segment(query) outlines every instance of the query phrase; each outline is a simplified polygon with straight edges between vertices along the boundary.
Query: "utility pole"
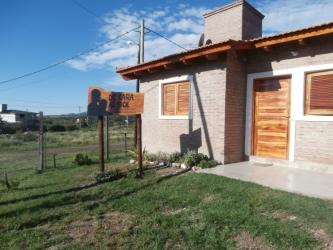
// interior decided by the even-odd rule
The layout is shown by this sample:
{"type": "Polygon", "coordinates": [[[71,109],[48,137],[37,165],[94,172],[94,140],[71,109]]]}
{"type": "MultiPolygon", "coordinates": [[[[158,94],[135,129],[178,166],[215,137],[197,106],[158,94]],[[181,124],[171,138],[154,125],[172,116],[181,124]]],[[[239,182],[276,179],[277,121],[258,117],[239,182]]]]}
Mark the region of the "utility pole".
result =
{"type": "MultiPolygon", "coordinates": [[[[137,158],[139,170],[139,174],[142,178],[143,174],[142,157],[142,123],[141,114],[137,115],[136,116],[136,147],[138,159],[137,158]]],[[[142,20],[141,23],[140,34],[140,38],[138,58],[138,63],[140,64],[144,62],[144,35],[145,29],[144,25],[144,20],[142,20]]],[[[136,90],[138,92],[140,92],[140,83],[139,79],[137,79],[137,83],[136,90]]]]}

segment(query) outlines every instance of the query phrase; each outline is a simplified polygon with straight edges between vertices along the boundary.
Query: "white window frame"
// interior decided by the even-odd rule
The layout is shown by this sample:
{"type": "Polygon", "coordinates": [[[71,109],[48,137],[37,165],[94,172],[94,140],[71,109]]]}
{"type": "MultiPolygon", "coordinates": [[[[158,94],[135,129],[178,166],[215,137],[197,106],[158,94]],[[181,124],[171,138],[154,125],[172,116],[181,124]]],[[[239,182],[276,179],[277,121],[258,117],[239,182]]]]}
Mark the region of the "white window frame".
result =
{"type": "Polygon", "coordinates": [[[159,81],[159,119],[164,120],[185,120],[192,119],[192,97],[193,81],[193,77],[190,75],[181,75],[183,76],[179,76],[166,79],[163,79],[159,81]],[[189,111],[188,115],[163,115],[163,85],[173,83],[181,82],[184,81],[188,81],[189,83],[189,111]]]}
{"type": "Polygon", "coordinates": [[[323,64],[321,65],[314,65],[284,69],[280,69],[271,71],[248,74],[247,79],[247,92],[246,115],[245,145],[245,153],[247,156],[251,156],[252,140],[252,112],[253,84],[254,80],[264,78],[283,76],[287,75],[291,76],[290,112],[289,125],[289,161],[294,161],[295,157],[296,121],[333,122],[333,116],[325,115],[305,115],[305,108],[306,74],[319,71],[329,70],[333,69],[333,64],[323,64]]]}

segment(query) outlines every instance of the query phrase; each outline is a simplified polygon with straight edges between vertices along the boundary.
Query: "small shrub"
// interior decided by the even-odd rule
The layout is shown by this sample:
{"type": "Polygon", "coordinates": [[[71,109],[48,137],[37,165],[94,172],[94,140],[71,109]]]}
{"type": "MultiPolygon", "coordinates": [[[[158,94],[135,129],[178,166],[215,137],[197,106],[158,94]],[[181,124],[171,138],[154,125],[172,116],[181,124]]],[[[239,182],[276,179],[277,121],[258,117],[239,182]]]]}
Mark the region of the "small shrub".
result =
{"type": "Polygon", "coordinates": [[[75,155],[74,160],[73,162],[78,165],[80,166],[85,165],[89,165],[93,163],[93,162],[89,157],[89,156],[85,154],[80,153],[75,155]]]}
{"type": "Polygon", "coordinates": [[[192,167],[198,165],[201,161],[205,160],[208,161],[209,157],[201,153],[198,153],[194,151],[190,151],[186,153],[183,158],[184,162],[187,166],[192,167]]]}
{"type": "Polygon", "coordinates": [[[66,131],[74,131],[80,129],[75,125],[70,125],[66,126],[66,131]]]}
{"type": "Polygon", "coordinates": [[[111,181],[116,180],[124,176],[125,175],[118,170],[116,170],[114,171],[102,172],[98,173],[95,177],[96,182],[100,183],[104,182],[108,182],[111,181]]]}
{"type": "Polygon", "coordinates": [[[215,160],[203,160],[196,166],[203,168],[211,168],[216,166],[220,164],[221,163],[215,160]]]}
{"type": "Polygon", "coordinates": [[[149,161],[158,161],[158,157],[157,154],[149,153],[147,152],[144,158],[144,160],[149,161]]]}
{"type": "Polygon", "coordinates": [[[183,155],[179,152],[173,152],[175,153],[171,153],[168,158],[168,161],[171,163],[178,162],[182,159],[183,155]]]}
{"type": "Polygon", "coordinates": [[[62,125],[53,125],[49,127],[48,130],[48,131],[53,132],[64,132],[66,131],[66,127],[62,125]]]}

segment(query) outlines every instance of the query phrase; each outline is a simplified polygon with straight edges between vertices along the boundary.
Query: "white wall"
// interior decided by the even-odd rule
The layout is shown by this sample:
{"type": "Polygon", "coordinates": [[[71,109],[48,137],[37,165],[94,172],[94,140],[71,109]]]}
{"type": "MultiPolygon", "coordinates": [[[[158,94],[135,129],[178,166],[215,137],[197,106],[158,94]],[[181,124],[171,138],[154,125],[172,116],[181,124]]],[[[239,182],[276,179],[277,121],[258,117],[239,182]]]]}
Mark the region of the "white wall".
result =
{"type": "Polygon", "coordinates": [[[0,114],[1,119],[6,122],[11,123],[15,123],[16,121],[16,115],[14,114],[0,114]]]}

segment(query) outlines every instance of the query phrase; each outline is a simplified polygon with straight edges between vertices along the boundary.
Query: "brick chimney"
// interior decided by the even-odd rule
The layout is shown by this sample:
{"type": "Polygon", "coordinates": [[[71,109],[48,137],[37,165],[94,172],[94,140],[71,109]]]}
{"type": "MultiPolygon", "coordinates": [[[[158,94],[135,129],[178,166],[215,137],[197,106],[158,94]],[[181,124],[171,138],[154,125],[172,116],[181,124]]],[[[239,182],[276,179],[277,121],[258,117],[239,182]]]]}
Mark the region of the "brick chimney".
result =
{"type": "Polygon", "coordinates": [[[244,0],[240,0],[204,14],[205,23],[204,38],[204,44],[216,43],[230,39],[235,40],[245,40],[262,36],[262,21],[264,17],[260,12],[244,0]]]}

